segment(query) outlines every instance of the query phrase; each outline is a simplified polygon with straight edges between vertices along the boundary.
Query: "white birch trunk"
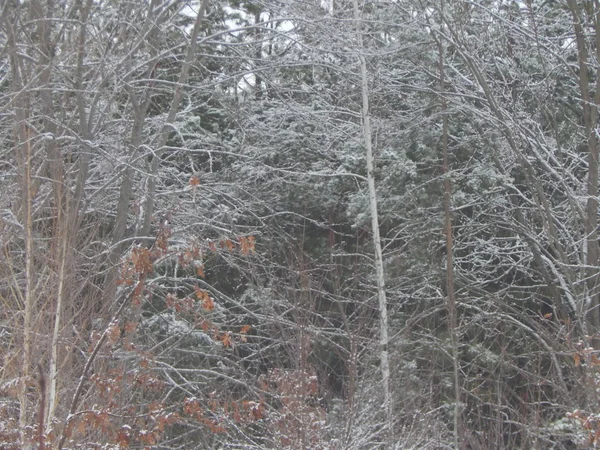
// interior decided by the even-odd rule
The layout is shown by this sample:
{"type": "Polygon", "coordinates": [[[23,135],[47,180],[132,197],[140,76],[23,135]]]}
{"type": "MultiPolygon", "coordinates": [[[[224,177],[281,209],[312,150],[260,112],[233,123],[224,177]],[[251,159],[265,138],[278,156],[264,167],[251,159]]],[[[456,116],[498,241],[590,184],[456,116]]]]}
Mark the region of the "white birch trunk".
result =
{"type": "Polygon", "coordinates": [[[390,386],[390,372],[388,342],[388,317],[385,284],[385,277],[380,237],[376,190],[374,175],[372,136],[369,111],[369,92],[366,59],[362,53],[363,47],[361,20],[358,4],[358,0],[354,0],[354,14],[356,22],[361,76],[362,106],[362,126],[366,155],[368,192],[374,250],[377,285],[379,316],[379,338],[380,368],[384,393],[384,399],[388,432],[392,437],[393,427],[392,400],[390,386]]]}
{"type": "Polygon", "coordinates": [[[68,244],[69,239],[68,232],[68,219],[69,215],[68,206],[68,197],[64,200],[67,206],[63,215],[60,211],[61,207],[59,204],[59,228],[59,237],[61,240],[59,252],[59,262],[58,285],[56,297],[55,319],[51,345],[51,354],[48,377],[49,383],[47,401],[48,399],[48,407],[46,415],[47,419],[47,423],[46,434],[50,431],[51,424],[55,413],[58,402],[58,393],[57,389],[58,373],[59,344],[64,306],[65,285],[67,273],[66,268],[68,244]]]}

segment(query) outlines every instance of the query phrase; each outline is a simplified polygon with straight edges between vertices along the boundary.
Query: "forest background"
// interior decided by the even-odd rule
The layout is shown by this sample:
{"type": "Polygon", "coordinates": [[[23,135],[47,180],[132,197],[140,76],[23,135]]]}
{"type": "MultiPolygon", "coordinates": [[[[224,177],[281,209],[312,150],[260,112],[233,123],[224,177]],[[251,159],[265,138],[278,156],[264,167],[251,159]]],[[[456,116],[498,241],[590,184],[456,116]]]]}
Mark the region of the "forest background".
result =
{"type": "Polygon", "coordinates": [[[600,254],[598,240],[598,110],[600,94],[600,0],[262,0],[4,0],[0,6],[0,445],[7,449],[227,448],[254,449],[592,449],[600,445],[600,254]]]}

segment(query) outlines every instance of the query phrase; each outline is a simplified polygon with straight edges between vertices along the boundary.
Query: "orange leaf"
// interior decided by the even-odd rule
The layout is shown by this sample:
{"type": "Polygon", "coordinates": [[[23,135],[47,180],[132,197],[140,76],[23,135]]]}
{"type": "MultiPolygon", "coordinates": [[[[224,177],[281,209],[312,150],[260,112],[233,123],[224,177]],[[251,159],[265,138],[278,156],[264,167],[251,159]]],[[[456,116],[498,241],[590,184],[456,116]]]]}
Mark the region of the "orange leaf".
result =
{"type": "Polygon", "coordinates": [[[135,305],[139,305],[141,303],[142,297],[141,299],[144,289],[144,285],[142,281],[138,281],[138,282],[132,293],[132,300],[135,305]]]}
{"type": "Polygon", "coordinates": [[[231,347],[233,342],[232,343],[231,335],[228,331],[221,336],[221,340],[224,346],[228,348],[231,347]]]}
{"type": "Polygon", "coordinates": [[[189,184],[194,187],[198,186],[200,183],[200,181],[198,177],[196,176],[192,176],[190,179],[189,184]]]}
{"type": "Polygon", "coordinates": [[[248,249],[250,252],[254,252],[255,250],[255,237],[253,236],[249,236],[247,239],[248,245],[248,249]]]}
{"type": "Polygon", "coordinates": [[[110,343],[114,345],[119,339],[120,337],[121,332],[120,331],[118,322],[111,322],[111,323],[106,331],[107,337],[110,343]]]}
{"type": "Polygon", "coordinates": [[[85,434],[86,430],[86,423],[84,420],[80,420],[77,427],[77,432],[82,435],[85,434]]]}
{"type": "Polygon", "coordinates": [[[215,306],[214,304],[214,300],[207,294],[206,294],[202,301],[202,306],[205,310],[210,311],[212,311],[213,310],[215,306]]]}
{"type": "Polygon", "coordinates": [[[574,362],[576,367],[580,366],[581,362],[581,361],[579,353],[575,353],[574,358],[574,362]]]}
{"type": "Polygon", "coordinates": [[[146,274],[150,273],[153,269],[151,254],[149,250],[145,248],[133,248],[131,255],[131,261],[134,267],[136,272],[140,274],[146,274]]]}
{"type": "Polygon", "coordinates": [[[200,411],[200,406],[198,401],[194,398],[186,398],[184,401],[184,405],[183,407],[184,413],[190,415],[200,411]]]}
{"type": "Polygon", "coordinates": [[[204,268],[203,266],[200,266],[196,267],[196,273],[199,277],[204,278],[205,278],[204,268]]]}
{"type": "Polygon", "coordinates": [[[245,255],[255,251],[255,239],[252,235],[248,237],[239,237],[238,240],[240,244],[242,254],[245,255]]]}
{"type": "Polygon", "coordinates": [[[232,250],[235,248],[235,244],[230,240],[229,239],[225,239],[220,241],[220,244],[222,248],[226,248],[231,251],[232,250]]]}
{"type": "Polygon", "coordinates": [[[245,343],[248,339],[246,335],[245,335],[251,328],[251,326],[249,325],[243,325],[239,333],[242,334],[240,340],[245,343]]]}
{"type": "Polygon", "coordinates": [[[129,430],[127,427],[123,427],[118,431],[116,441],[120,449],[121,448],[129,448],[129,436],[130,438],[129,430]]]}
{"type": "Polygon", "coordinates": [[[240,244],[241,249],[241,253],[244,255],[246,255],[249,253],[247,241],[247,238],[243,237],[239,237],[238,240],[240,244]]]}

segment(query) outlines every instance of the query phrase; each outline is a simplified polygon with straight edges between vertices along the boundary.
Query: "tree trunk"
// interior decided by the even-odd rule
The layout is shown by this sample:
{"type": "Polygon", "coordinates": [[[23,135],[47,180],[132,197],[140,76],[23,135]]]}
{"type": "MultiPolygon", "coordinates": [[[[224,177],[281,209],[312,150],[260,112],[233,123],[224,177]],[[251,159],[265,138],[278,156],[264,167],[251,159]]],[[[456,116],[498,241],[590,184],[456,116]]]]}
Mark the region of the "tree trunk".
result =
{"type": "Polygon", "coordinates": [[[366,59],[363,53],[363,46],[361,18],[357,0],[354,0],[354,17],[356,22],[360,65],[362,100],[362,128],[366,152],[367,178],[373,242],[374,246],[379,315],[379,335],[380,368],[382,380],[382,386],[384,393],[384,405],[389,438],[393,443],[393,424],[392,401],[390,386],[390,371],[388,341],[388,317],[384,270],[379,225],[376,190],[374,175],[374,161],[372,141],[372,133],[370,121],[368,77],[366,59]]]}
{"type": "MultiPolygon", "coordinates": [[[[598,115],[597,107],[600,102],[600,66],[597,70],[594,98],[590,95],[588,53],[582,23],[583,18],[581,14],[580,7],[575,0],[566,0],[572,15],[577,45],[579,72],[579,82],[582,104],[583,116],[588,148],[588,167],[587,194],[583,259],[586,266],[587,289],[585,314],[589,332],[592,336],[592,345],[596,350],[600,350],[600,302],[598,265],[600,254],[598,244],[598,234],[597,230],[598,222],[598,143],[596,135],[596,129],[598,115]]],[[[598,28],[600,21],[600,11],[596,3],[589,3],[593,13],[593,25],[596,31],[596,57],[600,56],[598,28]]]]}
{"type": "MultiPolygon", "coordinates": [[[[23,186],[24,208],[25,240],[25,279],[23,333],[23,355],[19,397],[20,409],[19,423],[21,431],[23,433],[28,423],[28,401],[27,403],[28,380],[30,376],[30,364],[31,358],[32,336],[33,331],[32,326],[33,309],[35,300],[33,294],[34,285],[33,280],[33,240],[32,207],[32,196],[31,163],[32,159],[31,148],[28,138],[28,133],[24,124],[21,138],[22,146],[24,151],[23,162],[23,186]]],[[[25,444],[25,436],[21,434],[21,442],[25,444]]]]}
{"type": "Polygon", "coordinates": [[[34,251],[32,200],[34,193],[31,168],[32,162],[32,154],[30,129],[27,125],[29,114],[30,94],[19,95],[26,83],[26,74],[21,64],[14,29],[7,13],[4,17],[8,41],[7,45],[10,54],[12,77],[11,88],[16,99],[14,105],[16,119],[13,134],[15,142],[16,158],[20,166],[20,203],[19,207],[23,229],[25,249],[24,261],[25,265],[25,280],[24,291],[18,293],[22,315],[22,324],[17,325],[22,327],[22,355],[18,388],[20,440],[24,448],[29,448],[26,444],[25,430],[29,424],[27,391],[30,374],[31,353],[33,341],[33,330],[32,321],[34,313],[35,300],[34,295],[34,251]]]}
{"type": "Polygon", "coordinates": [[[187,50],[186,58],[183,64],[166,120],[164,124],[157,143],[154,157],[152,161],[145,203],[143,224],[141,230],[141,236],[147,236],[150,231],[150,227],[154,213],[154,207],[156,183],[156,177],[158,172],[162,150],[167,142],[169,134],[172,129],[181,100],[183,96],[183,85],[187,82],[189,71],[195,55],[197,39],[207,6],[208,6],[208,0],[203,0],[199,7],[198,11],[187,50]]]}
{"type": "MultiPolygon", "coordinates": [[[[439,57],[439,84],[442,120],[442,141],[444,188],[443,202],[444,220],[444,231],[446,243],[446,273],[447,305],[449,317],[448,327],[451,340],[451,349],[453,364],[454,388],[454,448],[458,450],[463,448],[462,406],[461,383],[459,353],[459,341],[457,311],[454,284],[453,245],[453,234],[451,200],[452,191],[450,177],[448,149],[448,115],[445,88],[445,74],[443,41],[436,37],[439,57]]],[[[441,20],[439,27],[443,27],[444,2],[442,0],[440,7],[441,20]]]]}
{"type": "MultiPolygon", "coordinates": [[[[60,336],[63,325],[63,316],[65,309],[66,286],[68,277],[67,262],[70,251],[70,220],[68,204],[70,200],[66,195],[64,200],[67,205],[63,208],[61,204],[57,204],[58,214],[56,230],[57,234],[57,256],[58,270],[57,279],[58,285],[56,295],[56,302],[54,314],[54,325],[51,342],[51,350],[48,380],[49,380],[48,395],[47,426],[50,427],[59,402],[58,397],[58,367],[60,340],[60,336]]],[[[49,427],[46,432],[50,431],[49,427]]]]}

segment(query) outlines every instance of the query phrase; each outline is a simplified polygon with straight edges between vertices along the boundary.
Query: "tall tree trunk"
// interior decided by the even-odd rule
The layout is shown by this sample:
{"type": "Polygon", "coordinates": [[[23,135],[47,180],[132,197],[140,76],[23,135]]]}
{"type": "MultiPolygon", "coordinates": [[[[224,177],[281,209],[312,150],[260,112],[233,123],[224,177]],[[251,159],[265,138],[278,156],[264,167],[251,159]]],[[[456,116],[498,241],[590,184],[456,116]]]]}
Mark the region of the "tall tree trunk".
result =
{"type": "MultiPolygon", "coordinates": [[[[54,326],[51,341],[50,359],[48,381],[49,379],[47,402],[48,400],[47,419],[47,426],[50,427],[58,404],[58,367],[60,340],[60,336],[63,325],[63,316],[65,309],[65,299],[67,288],[68,271],[67,266],[68,257],[71,248],[70,244],[71,226],[68,203],[70,200],[66,194],[64,200],[65,204],[64,208],[60,203],[56,205],[58,215],[56,229],[57,251],[56,250],[58,264],[56,301],[54,315],[54,326]]],[[[46,432],[50,431],[49,427],[46,432]]]]}
{"type": "Polygon", "coordinates": [[[30,370],[32,339],[32,323],[34,304],[35,300],[33,294],[34,285],[33,280],[33,252],[32,189],[31,167],[32,159],[31,146],[29,140],[29,134],[26,125],[22,125],[23,130],[21,136],[22,147],[24,151],[23,160],[23,181],[22,195],[24,198],[24,213],[23,215],[25,227],[25,284],[24,301],[23,324],[23,354],[19,396],[20,409],[19,422],[22,445],[25,445],[25,437],[23,433],[28,423],[28,401],[27,403],[28,380],[30,376],[30,370]]]}
{"type": "Polygon", "coordinates": [[[23,88],[27,83],[27,72],[21,63],[14,28],[6,8],[3,12],[8,40],[7,45],[10,56],[12,81],[11,86],[15,100],[14,107],[16,119],[13,133],[15,143],[16,159],[20,166],[20,204],[21,220],[23,224],[23,236],[25,248],[24,260],[25,264],[25,284],[23,292],[18,294],[22,311],[22,324],[17,325],[22,328],[22,353],[18,391],[19,411],[19,428],[21,445],[25,448],[29,448],[26,444],[25,430],[29,424],[27,391],[30,374],[31,353],[33,341],[33,328],[32,324],[35,303],[34,288],[34,249],[32,199],[34,192],[31,168],[32,162],[31,134],[28,126],[30,99],[29,94],[22,93],[23,88]]]}
{"type": "MultiPolygon", "coordinates": [[[[88,120],[84,90],[84,61],[86,48],[87,30],[87,23],[91,9],[93,4],[93,0],[86,0],[85,5],[82,4],[83,0],[77,0],[76,6],[79,11],[79,15],[80,27],[77,40],[77,67],[75,75],[74,86],[76,91],[77,107],[77,111],[79,122],[79,131],[80,137],[83,141],[83,146],[84,150],[81,154],[78,163],[78,172],[73,204],[73,211],[78,212],[84,200],[85,185],[87,180],[88,175],[91,150],[88,144],[91,137],[90,129],[91,125],[88,120]]],[[[78,230],[83,215],[82,213],[77,219],[77,223],[75,226],[78,230]]]]}
{"type": "MultiPolygon", "coordinates": [[[[107,306],[114,303],[118,277],[119,262],[125,248],[124,242],[127,232],[127,222],[130,211],[130,205],[133,193],[134,181],[134,169],[129,165],[124,169],[121,183],[114,226],[112,233],[112,247],[109,253],[108,260],[110,267],[107,275],[104,289],[103,304],[107,306]]],[[[144,126],[151,96],[144,100],[139,96],[131,85],[126,85],[125,89],[129,97],[133,114],[133,123],[129,145],[129,156],[132,160],[143,141],[144,126]]],[[[152,54],[156,49],[155,41],[157,31],[156,22],[158,21],[157,12],[160,0],[152,0],[148,5],[147,13],[142,35],[144,40],[135,45],[126,62],[128,72],[131,73],[135,54],[143,45],[148,45],[152,54]]],[[[156,64],[156,60],[149,63],[146,72],[145,78],[150,80],[156,64]]]]}
{"type": "Polygon", "coordinates": [[[373,242],[374,246],[379,315],[379,338],[380,366],[384,396],[384,406],[386,414],[386,419],[390,442],[393,442],[393,416],[392,399],[390,385],[390,377],[388,325],[388,317],[384,270],[380,234],[375,181],[374,174],[374,161],[372,139],[372,133],[370,121],[368,76],[366,59],[363,53],[362,24],[361,15],[358,4],[358,0],[354,0],[354,16],[356,24],[360,65],[362,100],[362,128],[366,152],[367,178],[373,242]]]}
{"type": "MultiPolygon", "coordinates": [[[[447,305],[449,317],[448,326],[451,339],[451,349],[453,365],[454,387],[454,448],[458,450],[463,448],[462,405],[460,366],[459,357],[459,342],[457,312],[454,284],[453,247],[453,233],[451,203],[451,196],[452,190],[450,178],[448,148],[448,138],[449,130],[447,104],[445,89],[445,67],[443,42],[441,38],[436,38],[439,58],[439,87],[441,103],[442,125],[442,144],[444,184],[443,206],[444,216],[444,231],[446,243],[446,271],[447,305]]],[[[440,27],[444,25],[444,0],[440,4],[440,12],[441,16],[440,27]]]]}
{"type": "Polygon", "coordinates": [[[159,136],[154,157],[152,161],[145,202],[143,224],[141,230],[141,236],[147,236],[150,231],[150,227],[154,213],[154,207],[156,184],[156,179],[160,162],[160,157],[174,123],[183,95],[183,90],[188,78],[190,68],[195,56],[196,46],[201,24],[208,4],[208,0],[202,0],[196,18],[187,50],[186,57],[181,70],[165,123],[159,136]]]}
{"type": "MultiPolygon", "coordinates": [[[[577,45],[579,72],[579,83],[582,102],[583,116],[588,147],[588,166],[587,195],[583,257],[586,268],[587,289],[585,315],[588,325],[588,332],[592,334],[592,345],[596,350],[600,350],[600,294],[598,290],[599,279],[598,266],[600,253],[598,243],[598,234],[597,230],[598,222],[598,143],[596,133],[598,114],[597,108],[600,103],[600,67],[597,68],[594,98],[592,98],[590,89],[589,76],[588,54],[582,22],[584,18],[579,4],[574,0],[566,0],[573,18],[573,23],[577,45]]],[[[600,38],[598,31],[600,20],[600,8],[597,0],[590,3],[592,24],[596,31],[595,36],[596,58],[600,57],[600,38]]]]}

